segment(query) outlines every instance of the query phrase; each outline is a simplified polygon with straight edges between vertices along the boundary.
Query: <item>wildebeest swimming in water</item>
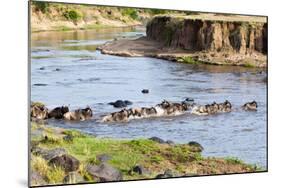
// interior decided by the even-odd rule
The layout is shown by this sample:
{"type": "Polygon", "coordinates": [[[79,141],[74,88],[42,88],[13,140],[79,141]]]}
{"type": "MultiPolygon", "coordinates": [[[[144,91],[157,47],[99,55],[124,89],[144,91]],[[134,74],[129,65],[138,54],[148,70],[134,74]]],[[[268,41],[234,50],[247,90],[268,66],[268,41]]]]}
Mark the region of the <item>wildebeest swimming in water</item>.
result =
{"type": "Polygon", "coordinates": [[[92,109],[89,107],[84,108],[86,109],[78,109],[72,112],[68,112],[63,115],[64,117],[64,119],[72,121],[82,121],[91,119],[93,115],[92,109]]]}
{"type": "Polygon", "coordinates": [[[167,116],[175,115],[179,115],[183,113],[188,110],[191,105],[187,103],[184,102],[180,103],[172,103],[165,100],[162,103],[158,104],[154,107],[146,107],[138,108],[122,109],[122,110],[118,112],[114,112],[110,114],[105,116],[102,118],[102,122],[126,122],[132,119],[148,118],[152,117],[167,116]]]}
{"type": "Polygon", "coordinates": [[[256,101],[251,101],[253,102],[248,102],[243,105],[242,108],[247,111],[256,111],[258,106],[256,101]]]}
{"type": "Polygon", "coordinates": [[[69,110],[68,106],[60,106],[62,107],[57,107],[53,109],[53,110],[49,112],[48,117],[49,118],[62,119],[64,118],[64,114],[68,112],[69,112],[69,110]]]}
{"type": "Polygon", "coordinates": [[[194,105],[192,104],[190,104],[184,101],[185,102],[179,103],[172,103],[165,100],[161,103],[156,105],[156,109],[159,113],[157,114],[162,116],[173,115],[179,115],[188,110],[194,105]]]}
{"type": "Polygon", "coordinates": [[[231,104],[227,99],[224,103],[219,103],[213,102],[215,103],[205,105],[197,106],[196,106],[193,108],[191,113],[193,114],[202,115],[208,115],[223,112],[231,112],[232,105],[231,104]]]}
{"type": "Polygon", "coordinates": [[[45,106],[44,104],[38,103],[32,103],[31,106],[31,117],[36,119],[39,120],[43,120],[48,118],[48,110],[45,106]]]}

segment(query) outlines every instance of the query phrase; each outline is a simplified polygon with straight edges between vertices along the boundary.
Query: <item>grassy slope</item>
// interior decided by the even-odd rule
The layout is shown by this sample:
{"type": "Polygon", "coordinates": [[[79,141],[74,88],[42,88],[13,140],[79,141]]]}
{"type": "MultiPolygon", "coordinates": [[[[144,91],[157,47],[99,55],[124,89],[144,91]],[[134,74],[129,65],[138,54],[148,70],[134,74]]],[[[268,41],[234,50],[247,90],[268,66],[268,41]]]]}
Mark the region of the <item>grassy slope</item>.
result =
{"type": "MultiPolygon", "coordinates": [[[[81,134],[80,132],[68,130],[59,130],[51,128],[47,128],[43,125],[32,123],[32,131],[43,130],[41,136],[32,136],[31,140],[33,144],[37,143],[39,147],[50,149],[60,147],[65,148],[69,154],[79,159],[81,163],[79,173],[88,181],[96,181],[89,177],[84,169],[87,164],[100,164],[96,157],[98,154],[107,154],[112,158],[107,162],[121,171],[125,180],[154,178],[157,174],[162,173],[167,169],[171,169],[180,176],[187,175],[198,175],[219,174],[249,172],[253,172],[259,170],[254,166],[248,165],[235,158],[203,158],[197,147],[186,144],[175,144],[177,145],[160,144],[150,140],[145,139],[129,140],[119,140],[95,138],[93,136],[81,134]],[[152,173],[145,176],[137,174],[130,174],[129,171],[137,164],[142,165],[152,173]],[[61,139],[66,135],[70,135],[74,136],[73,142],[68,142],[61,139]],[[48,139],[43,139],[46,134],[48,139]]],[[[63,169],[50,167],[48,166],[46,161],[38,156],[34,156],[31,165],[32,169],[39,172],[45,179],[47,183],[54,184],[61,184],[64,176],[65,176],[63,169]]]]}
{"type": "Polygon", "coordinates": [[[31,23],[32,31],[60,30],[85,29],[94,29],[104,27],[120,27],[144,24],[155,15],[167,14],[171,13],[176,14],[187,15],[191,14],[189,12],[161,10],[153,9],[148,9],[126,8],[116,7],[98,6],[90,5],[68,4],[61,3],[39,2],[33,1],[31,5],[31,23]]]}
{"type": "Polygon", "coordinates": [[[83,29],[88,29],[104,27],[109,26],[126,26],[140,24],[140,20],[137,19],[135,12],[128,9],[123,9],[102,7],[81,5],[68,4],[52,3],[37,2],[33,2],[31,9],[31,23],[32,31],[55,30],[60,30],[83,29]]]}

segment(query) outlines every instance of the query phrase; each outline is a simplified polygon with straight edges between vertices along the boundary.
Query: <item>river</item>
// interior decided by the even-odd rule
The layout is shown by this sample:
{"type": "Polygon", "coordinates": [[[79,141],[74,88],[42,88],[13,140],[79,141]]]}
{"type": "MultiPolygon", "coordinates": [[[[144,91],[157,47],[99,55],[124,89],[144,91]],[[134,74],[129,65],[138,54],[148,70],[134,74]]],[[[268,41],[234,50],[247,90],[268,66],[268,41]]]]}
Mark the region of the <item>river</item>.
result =
{"type": "Polygon", "coordinates": [[[164,60],[142,57],[135,58],[129,57],[120,57],[102,54],[96,50],[96,46],[117,38],[135,38],[146,34],[142,28],[110,28],[106,29],[55,32],[46,32],[32,33],[31,52],[31,100],[44,102],[50,108],[68,104],[71,110],[89,105],[94,111],[94,120],[73,123],[60,120],[52,120],[48,122],[53,126],[75,129],[101,137],[106,137],[123,139],[144,138],[156,136],[166,140],[172,140],[177,143],[186,143],[190,141],[197,141],[204,147],[203,156],[236,157],[248,163],[255,164],[266,168],[267,160],[267,86],[265,80],[266,72],[258,69],[250,68],[203,65],[193,65],[171,62],[164,60]],[[175,117],[171,117],[137,120],[124,123],[107,124],[97,122],[101,115],[118,110],[107,103],[120,99],[133,101],[133,106],[153,106],[159,103],[164,99],[179,102],[187,97],[191,97],[199,104],[205,104],[215,102],[223,102],[227,99],[233,104],[233,111],[229,113],[206,116],[199,116],[187,114],[175,117]],[[252,100],[256,100],[258,104],[258,112],[246,112],[241,109],[241,105],[252,100]],[[141,94],[143,88],[151,90],[149,94],[141,94]]]}

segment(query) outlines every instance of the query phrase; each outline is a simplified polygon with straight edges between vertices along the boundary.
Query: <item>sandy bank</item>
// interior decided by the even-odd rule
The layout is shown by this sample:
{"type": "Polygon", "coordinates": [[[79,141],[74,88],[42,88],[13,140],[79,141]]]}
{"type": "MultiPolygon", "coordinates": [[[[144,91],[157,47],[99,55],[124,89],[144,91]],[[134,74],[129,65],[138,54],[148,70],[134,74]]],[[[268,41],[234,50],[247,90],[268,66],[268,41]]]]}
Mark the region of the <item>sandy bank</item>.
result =
{"type": "Polygon", "coordinates": [[[267,67],[267,58],[264,54],[256,52],[250,54],[246,54],[223,52],[197,51],[191,50],[186,50],[178,48],[172,48],[166,47],[163,43],[153,40],[151,40],[146,37],[141,37],[134,40],[126,39],[122,39],[109,42],[97,48],[102,52],[100,53],[120,56],[131,57],[153,57],[173,61],[189,63],[203,63],[217,65],[227,65],[261,67],[267,67]]]}

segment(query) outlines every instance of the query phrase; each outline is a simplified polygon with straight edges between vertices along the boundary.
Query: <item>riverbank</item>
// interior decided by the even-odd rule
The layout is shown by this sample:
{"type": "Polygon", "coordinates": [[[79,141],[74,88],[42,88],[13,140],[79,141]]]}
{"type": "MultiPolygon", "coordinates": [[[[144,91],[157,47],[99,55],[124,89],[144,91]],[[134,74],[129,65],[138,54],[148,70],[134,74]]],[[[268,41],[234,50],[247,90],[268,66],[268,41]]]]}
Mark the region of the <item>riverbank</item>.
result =
{"type": "Polygon", "coordinates": [[[41,2],[33,2],[31,6],[31,32],[48,31],[58,31],[94,29],[100,28],[113,27],[125,27],[139,25],[144,23],[149,14],[144,12],[138,13],[136,10],[127,8],[128,9],[121,9],[113,7],[93,6],[82,5],[68,4],[55,3],[41,2]]]}
{"type": "Polygon", "coordinates": [[[227,65],[251,67],[258,67],[267,68],[267,25],[265,17],[233,16],[209,14],[201,14],[199,15],[184,16],[174,15],[164,15],[156,16],[147,24],[146,29],[147,36],[134,40],[123,39],[110,42],[99,47],[102,53],[107,54],[132,57],[146,56],[193,64],[202,63],[217,65],[227,65]]]}
{"type": "Polygon", "coordinates": [[[166,178],[171,177],[219,174],[244,173],[245,172],[256,172],[262,170],[255,166],[246,164],[240,160],[235,158],[226,158],[204,157],[200,154],[203,148],[199,143],[193,142],[186,144],[176,144],[171,141],[165,141],[156,137],[149,139],[123,140],[119,140],[107,138],[99,138],[76,131],[63,129],[32,122],[31,127],[31,186],[70,183],[97,182],[143,179],[166,178]]]}
{"type": "Polygon", "coordinates": [[[140,25],[145,25],[151,17],[155,15],[166,11],[150,9],[125,8],[88,5],[70,4],[65,3],[39,2],[35,1],[31,3],[30,11],[31,19],[31,32],[50,31],[57,31],[80,30],[95,29],[113,27],[126,27],[140,25]]]}

